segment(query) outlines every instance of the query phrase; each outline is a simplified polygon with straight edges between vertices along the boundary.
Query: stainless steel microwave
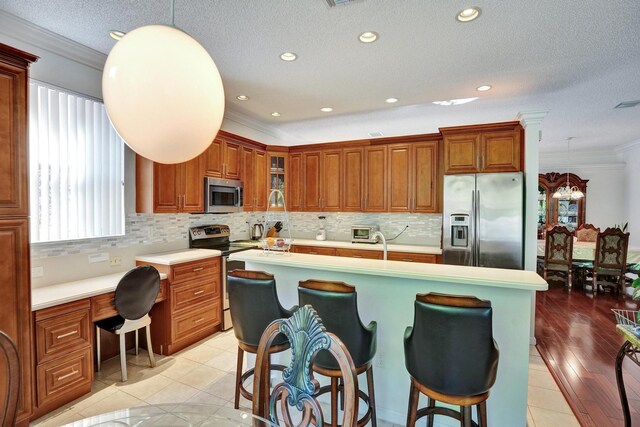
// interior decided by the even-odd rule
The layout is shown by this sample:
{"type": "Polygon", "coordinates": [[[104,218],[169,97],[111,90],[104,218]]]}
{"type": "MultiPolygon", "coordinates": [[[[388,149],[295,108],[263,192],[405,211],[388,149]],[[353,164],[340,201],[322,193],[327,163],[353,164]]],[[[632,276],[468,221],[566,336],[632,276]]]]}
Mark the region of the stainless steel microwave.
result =
{"type": "Polygon", "coordinates": [[[226,213],[241,212],[243,208],[243,186],[242,181],[206,177],[204,186],[205,190],[205,198],[204,200],[205,212],[210,213],[226,213]]]}
{"type": "Polygon", "coordinates": [[[377,239],[373,235],[380,228],[376,225],[357,225],[351,227],[351,239],[352,243],[377,243],[377,239]]]}

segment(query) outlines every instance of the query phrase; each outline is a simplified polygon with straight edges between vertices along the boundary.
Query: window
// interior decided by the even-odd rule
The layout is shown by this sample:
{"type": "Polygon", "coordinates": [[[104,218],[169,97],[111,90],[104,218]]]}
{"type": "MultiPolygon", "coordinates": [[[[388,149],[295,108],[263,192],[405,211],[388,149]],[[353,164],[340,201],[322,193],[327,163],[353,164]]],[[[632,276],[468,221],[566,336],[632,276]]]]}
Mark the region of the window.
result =
{"type": "Polygon", "coordinates": [[[103,103],[31,80],[30,84],[29,101],[29,130],[31,243],[112,236],[124,234],[124,143],[110,124],[103,103]]]}

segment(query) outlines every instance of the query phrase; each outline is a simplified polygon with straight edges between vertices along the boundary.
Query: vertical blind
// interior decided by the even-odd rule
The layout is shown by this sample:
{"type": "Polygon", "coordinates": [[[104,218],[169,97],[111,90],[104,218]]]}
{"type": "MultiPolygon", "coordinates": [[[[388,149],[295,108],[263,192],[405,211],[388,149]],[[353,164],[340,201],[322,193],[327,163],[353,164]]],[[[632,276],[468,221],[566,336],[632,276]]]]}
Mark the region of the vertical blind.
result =
{"type": "Polygon", "coordinates": [[[36,82],[30,81],[29,132],[31,235],[31,242],[42,242],[111,236],[124,234],[124,143],[110,124],[103,103],[36,82]]]}

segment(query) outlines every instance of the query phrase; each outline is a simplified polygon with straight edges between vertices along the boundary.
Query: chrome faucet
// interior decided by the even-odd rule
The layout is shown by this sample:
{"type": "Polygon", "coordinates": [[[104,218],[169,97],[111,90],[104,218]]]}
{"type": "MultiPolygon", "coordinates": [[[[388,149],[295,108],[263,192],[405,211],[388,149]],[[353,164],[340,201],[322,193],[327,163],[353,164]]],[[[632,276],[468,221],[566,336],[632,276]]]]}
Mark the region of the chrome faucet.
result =
{"type": "Polygon", "coordinates": [[[372,236],[378,240],[381,239],[383,244],[383,258],[386,262],[387,258],[387,244],[385,236],[379,231],[375,231],[372,236]]]}

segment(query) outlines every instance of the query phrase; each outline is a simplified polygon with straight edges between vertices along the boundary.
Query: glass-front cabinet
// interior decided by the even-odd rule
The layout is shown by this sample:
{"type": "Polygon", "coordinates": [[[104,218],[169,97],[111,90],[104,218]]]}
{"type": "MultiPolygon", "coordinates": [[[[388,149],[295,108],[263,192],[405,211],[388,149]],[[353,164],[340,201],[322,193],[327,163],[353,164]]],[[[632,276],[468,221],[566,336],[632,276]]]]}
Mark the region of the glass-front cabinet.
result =
{"type": "Polygon", "coordinates": [[[538,200],[538,237],[543,238],[545,229],[554,225],[563,225],[572,231],[584,223],[585,219],[588,180],[584,180],[574,174],[560,174],[556,172],[552,172],[539,175],[538,200]],[[585,196],[579,199],[561,198],[553,198],[554,192],[560,187],[566,186],[568,181],[570,187],[577,187],[585,196]]]}
{"type": "Polygon", "coordinates": [[[286,195],[287,180],[286,176],[287,154],[285,153],[273,152],[269,152],[269,188],[270,186],[269,194],[271,194],[271,190],[279,190],[283,193],[274,193],[269,202],[269,210],[283,210],[285,206],[284,194],[286,195]]]}

